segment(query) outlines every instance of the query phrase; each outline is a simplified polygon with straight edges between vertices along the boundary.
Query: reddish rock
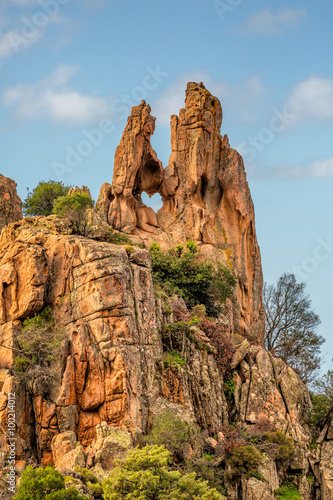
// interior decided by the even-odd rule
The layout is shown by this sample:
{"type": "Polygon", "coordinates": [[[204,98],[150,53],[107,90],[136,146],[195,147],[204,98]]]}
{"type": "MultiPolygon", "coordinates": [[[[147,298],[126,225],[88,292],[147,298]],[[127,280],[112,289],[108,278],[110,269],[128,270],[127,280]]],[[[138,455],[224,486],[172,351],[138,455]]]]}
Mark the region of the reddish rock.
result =
{"type": "Polygon", "coordinates": [[[21,208],[22,202],[17,194],[15,181],[0,174],[0,233],[2,228],[9,224],[9,223],[19,221],[22,217],[22,210],[21,208]]]}
{"type": "Polygon", "coordinates": [[[107,184],[103,185],[97,206],[102,218],[107,220],[113,228],[132,234],[136,227],[152,233],[158,225],[156,215],[152,209],[143,204],[140,196],[143,191],[151,195],[158,191],[163,179],[163,170],[162,165],[150,143],[150,137],[153,133],[155,128],[155,118],[150,115],[151,108],[143,100],[140,105],[133,108],[115,155],[113,182],[111,189],[107,184]],[[105,208],[104,199],[109,207],[105,208]]]}
{"type": "Polygon", "coordinates": [[[138,236],[146,243],[158,241],[164,248],[184,243],[189,239],[195,240],[204,258],[233,267],[238,278],[238,307],[234,314],[235,332],[250,339],[262,343],[264,334],[264,315],[262,303],[262,289],[263,283],[260,252],[256,237],[253,205],[241,156],[229,146],[227,136],[221,137],[222,110],[220,102],[203,85],[191,82],[187,85],[185,106],[178,115],[171,116],[171,145],[172,151],[168,165],[164,170],[150,144],[150,136],[154,132],[155,120],[150,114],[150,107],[144,102],[133,109],[115,156],[113,184],[103,184],[97,204],[98,214],[115,229],[138,236]],[[142,203],[141,195],[144,191],[150,195],[160,192],[164,206],[155,214],[153,210],[142,203]]]}

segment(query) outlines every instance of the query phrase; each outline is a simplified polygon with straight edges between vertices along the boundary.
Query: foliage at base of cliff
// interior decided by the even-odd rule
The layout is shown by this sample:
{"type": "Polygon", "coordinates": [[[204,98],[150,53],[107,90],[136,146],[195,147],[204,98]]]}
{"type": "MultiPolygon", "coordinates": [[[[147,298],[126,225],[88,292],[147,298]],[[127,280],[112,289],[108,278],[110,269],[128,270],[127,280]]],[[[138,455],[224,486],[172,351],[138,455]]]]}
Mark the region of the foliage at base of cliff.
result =
{"type": "Polygon", "coordinates": [[[224,497],[215,489],[209,488],[207,482],[196,479],[196,473],[181,474],[179,470],[171,470],[170,465],[170,453],[164,446],[150,445],[141,449],[137,448],[129,454],[122,464],[115,468],[111,473],[108,479],[103,484],[105,500],[128,500],[132,499],[145,500],[149,498],[159,500],[224,500],[224,497]]]}
{"type": "Polygon", "coordinates": [[[87,496],[81,494],[74,488],[65,489],[65,481],[63,476],[59,472],[55,471],[52,467],[48,466],[45,469],[41,468],[35,469],[31,466],[29,466],[23,471],[19,486],[16,494],[12,500],[89,500],[87,496]]]}

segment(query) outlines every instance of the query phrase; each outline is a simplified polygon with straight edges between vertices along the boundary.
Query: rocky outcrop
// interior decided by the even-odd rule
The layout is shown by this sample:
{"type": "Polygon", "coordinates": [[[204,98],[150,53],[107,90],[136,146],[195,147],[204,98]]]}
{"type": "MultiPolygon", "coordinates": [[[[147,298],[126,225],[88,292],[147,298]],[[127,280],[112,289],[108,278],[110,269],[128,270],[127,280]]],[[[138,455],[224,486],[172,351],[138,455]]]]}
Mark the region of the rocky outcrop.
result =
{"type": "Polygon", "coordinates": [[[146,429],[148,417],[148,402],[158,390],[153,386],[155,362],[161,348],[157,335],[151,277],[147,252],[143,250],[133,253],[129,259],[126,252],[122,247],[68,235],[59,235],[56,230],[28,226],[28,220],[26,224],[9,227],[2,233],[0,274],[2,279],[1,308],[1,344],[0,353],[5,392],[3,396],[3,412],[6,407],[6,396],[10,374],[8,370],[13,366],[15,353],[8,348],[15,345],[14,331],[21,328],[23,320],[40,311],[47,303],[51,305],[59,327],[64,327],[66,349],[64,358],[55,375],[55,382],[47,401],[38,392],[23,398],[28,407],[31,395],[35,416],[35,430],[31,426],[31,416],[23,406],[20,430],[28,448],[32,448],[31,435],[35,431],[37,438],[37,450],[46,463],[52,460],[51,447],[52,438],[61,431],[75,431],[79,441],[86,447],[96,438],[96,426],[104,421],[115,426],[126,426],[131,429],[146,429]]]}
{"type": "Polygon", "coordinates": [[[154,241],[159,241],[164,248],[183,244],[189,239],[195,240],[204,257],[234,267],[238,280],[238,307],[234,316],[236,332],[246,337],[262,342],[264,333],[263,322],[263,311],[261,297],[263,284],[260,253],[256,237],[253,205],[241,156],[229,146],[227,136],[221,137],[222,109],[219,100],[206,90],[203,84],[189,83],[186,90],[185,108],[180,110],[179,116],[171,116],[171,145],[172,151],[168,165],[164,170],[150,144],[150,137],[154,131],[155,119],[150,114],[150,107],[144,102],[133,109],[115,156],[113,182],[103,184],[97,204],[98,214],[115,229],[134,235],[147,245],[154,241]],[[152,195],[160,192],[164,206],[155,214],[151,208],[144,205],[141,199],[142,191],[152,195]]]}
{"type": "Polygon", "coordinates": [[[12,222],[15,222],[22,219],[21,200],[17,194],[15,181],[0,174],[0,233],[2,228],[12,222]]]}
{"type": "Polygon", "coordinates": [[[149,252],[138,249],[128,255],[123,247],[71,235],[69,226],[52,216],[47,218],[25,218],[21,224],[11,225],[3,231],[0,246],[1,303],[0,348],[2,390],[0,394],[2,422],[6,422],[7,394],[12,391],[19,394],[20,410],[18,423],[18,432],[22,441],[22,457],[29,456],[29,450],[46,464],[58,460],[56,435],[74,433],[82,446],[88,447],[97,439],[97,428],[102,422],[128,431],[136,438],[148,428],[152,413],[159,413],[170,406],[187,418],[199,421],[215,433],[226,420],[225,399],[212,353],[208,350],[191,349],[191,374],[165,369],[162,362],[161,319],[156,316],[149,252]],[[12,376],[16,353],[16,336],[21,330],[23,320],[39,313],[47,305],[51,305],[54,316],[63,336],[63,352],[61,361],[53,369],[53,382],[48,394],[36,386],[29,391],[12,376]]]}
{"type": "Polygon", "coordinates": [[[133,108],[115,155],[113,182],[112,187],[107,184],[103,185],[97,206],[105,220],[115,229],[132,234],[136,227],[149,232],[154,232],[158,224],[156,215],[152,209],[144,205],[141,199],[141,193],[144,191],[150,195],[158,192],[163,179],[163,167],[150,143],[150,137],[153,133],[155,128],[155,118],[150,115],[151,108],[143,101],[140,105],[133,108]]]}
{"type": "MultiPolygon", "coordinates": [[[[83,485],[73,472],[75,467],[92,469],[101,479],[150,430],[154,417],[167,411],[200,426],[205,449],[214,454],[214,463],[226,470],[225,483],[229,500],[273,500],[284,476],[296,483],[304,500],[328,500],[332,495],[332,458],[333,428],[329,421],[318,439],[318,450],[310,448],[311,435],[305,419],[311,406],[308,390],[293,370],[263,348],[262,278],[259,247],[256,240],[253,207],[241,157],[229,146],[227,138],[220,135],[222,112],[220,103],[200,84],[190,83],[187,87],[185,108],[172,118],[172,151],[169,164],[164,171],[150,144],[150,137],[154,130],[154,120],[145,102],[133,109],[116,154],[113,184],[103,184],[97,206],[97,213],[89,212],[89,227],[84,237],[74,234],[69,220],[55,217],[27,217],[4,228],[0,237],[0,427],[5,428],[12,405],[11,394],[15,393],[17,470],[21,471],[28,463],[53,464],[73,483],[83,485]],[[225,303],[217,320],[202,318],[203,308],[197,307],[194,321],[183,300],[177,296],[169,297],[153,286],[149,251],[141,247],[157,240],[164,248],[183,243],[193,238],[200,250],[201,258],[223,263],[234,269],[238,279],[238,295],[225,303]],[[42,312],[50,307],[55,324],[54,354],[42,364],[48,374],[41,378],[37,361],[30,381],[27,371],[20,371],[19,338],[25,327],[24,321],[42,312]],[[262,461],[254,478],[242,473],[235,478],[228,460],[231,443],[242,446],[243,437],[260,448],[262,461]],[[141,193],[161,193],[164,205],[157,214],[142,204],[141,193]],[[280,455],[275,453],[280,444],[265,442],[265,431],[272,434],[281,431],[286,440],[280,455]],[[107,241],[124,241],[113,229],[131,234],[132,244],[116,245],[107,241]],[[181,350],[175,351],[175,336],[169,345],[171,327],[181,340],[181,350]]],[[[0,470],[6,466],[6,433],[0,435],[0,470]]],[[[183,456],[191,457],[195,450],[187,442],[183,456]]],[[[87,187],[71,191],[91,194],[87,187]]]]}
{"type": "MultiPolygon", "coordinates": [[[[100,477],[104,477],[117,458],[122,458],[150,427],[153,417],[168,410],[188,421],[197,422],[206,433],[206,441],[212,449],[218,449],[224,438],[223,433],[231,421],[236,422],[249,434],[259,426],[271,426],[291,437],[296,453],[288,467],[288,474],[293,477],[306,500],[312,499],[320,486],[324,500],[328,499],[331,491],[330,436],[329,427],[323,437],[322,453],[313,456],[308,449],[311,437],[304,420],[310,407],[309,393],[292,370],[258,345],[251,344],[247,339],[234,347],[230,357],[233,372],[225,378],[218,367],[217,351],[207,334],[197,325],[191,326],[185,339],[183,356],[185,364],[170,361],[163,337],[165,326],[189,315],[183,300],[162,295],[154,296],[149,253],[136,247],[119,246],[71,234],[69,222],[52,217],[27,218],[4,229],[0,241],[0,312],[0,424],[4,427],[7,421],[9,393],[16,393],[16,408],[17,466],[22,469],[31,459],[43,464],[53,463],[65,474],[76,466],[93,468],[100,477]],[[14,374],[17,339],[25,319],[43,310],[50,305],[62,338],[62,346],[55,363],[51,364],[52,383],[48,387],[38,384],[28,385],[14,374]],[[314,474],[315,482],[310,488],[308,474],[314,474]]],[[[229,498],[256,500],[260,498],[271,498],[279,480],[275,460],[266,456],[259,472],[262,478],[243,478],[241,484],[242,497],[230,486],[229,498]]],[[[227,304],[220,319],[220,345],[230,341],[233,327],[232,308],[227,304]]],[[[1,466],[5,466],[6,452],[0,455],[1,466]]],[[[1,434],[1,446],[4,451],[6,436],[1,434]]]]}

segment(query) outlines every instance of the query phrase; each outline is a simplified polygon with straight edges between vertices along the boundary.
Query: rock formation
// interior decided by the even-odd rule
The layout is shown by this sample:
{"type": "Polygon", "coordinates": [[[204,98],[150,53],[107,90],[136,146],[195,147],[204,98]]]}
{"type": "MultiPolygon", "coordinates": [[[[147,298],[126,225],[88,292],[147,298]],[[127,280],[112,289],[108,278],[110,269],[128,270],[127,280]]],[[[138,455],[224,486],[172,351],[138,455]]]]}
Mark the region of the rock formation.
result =
{"type": "Polygon", "coordinates": [[[155,125],[155,119],[150,115],[151,108],[142,100],[142,104],[133,108],[115,155],[113,183],[111,187],[106,182],[102,187],[97,206],[105,220],[114,228],[129,234],[133,233],[136,227],[152,233],[158,225],[156,215],[152,209],[144,205],[141,199],[141,193],[144,191],[150,195],[158,192],[163,179],[163,168],[150,144],[150,136],[154,133],[155,125]]]}
{"type": "Polygon", "coordinates": [[[16,185],[15,181],[0,174],[0,232],[8,223],[15,222],[22,219],[21,200],[17,194],[16,189],[16,185]]]}
{"type": "MultiPolygon", "coordinates": [[[[232,418],[250,428],[265,420],[292,437],[297,455],[289,466],[289,475],[295,478],[305,499],[311,500],[321,484],[323,500],[329,500],[333,486],[330,458],[333,431],[327,427],[322,437],[323,447],[322,461],[318,451],[311,453],[308,449],[311,437],[304,420],[311,404],[307,389],[293,371],[258,345],[252,345],[246,340],[236,346],[230,365],[233,370],[233,410],[226,396],[225,381],[216,364],[216,350],[200,327],[192,327],[190,338],[186,340],[186,367],[167,366],[163,361],[162,325],[179,320],[179,311],[188,314],[183,301],[154,296],[148,250],[130,247],[129,255],[123,247],[73,235],[68,224],[52,217],[27,218],[4,229],[0,241],[1,310],[0,325],[0,425],[6,426],[9,394],[16,393],[17,466],[19,471],[34,459],[45,465],[53,462],[63,473],[77,466],[89,466],[104,476],[115,461],[149,429],[152,417],[168,409],[186,420],[195,421],[211,436],[219,436],[219,441],[209,437],[207,443],[218,451],[224,443],[223,431],[232,418]],[[43,310],[50,305],[62,338],[62,355],[60,361],[50,367],[53,379],[50,388],[36,384],[29,390],[14,374],[16,338],[25,319],[43,310]],[[309,474],[315,478],[312,485],[306,479],[309,474]]],[[[279,483],[275,461],[267,456],[259,471],[264,480],[253,478],[243,481],[244,499],[274,498],[273,493],[279,483]]],[[[221,343],[231,335],[233,327],[232,308],[227,308],[222,319],[221,343]]],[[[230,498],[239,498],[231,483],[228,487],[230,498]]],[[[6,435],[0,437],[2,451],[6,449],[6,435]]],[[[5,466],[6,452],[0,453],[1,467],[5,466]]]]}
{"type": "MultiPolygon", "coordinates": [[[[310,446],[312,437],[306,419],[311,403],[308,390],[293,370],[262,347],[262,277],[259,250],[255,232],[253,207],[241,157],[229,147],[227,138],[220,135],[222,112],[220,104],[201,84],[189,83],[187,90],[186,105],[178,117],[172,117],[172,155],[165,171],[149,143],[155,123],[145,102],[133,109],[117,151],[113,184],[103,184],[97,206],[98,215],[89,214],[91,225],[87,238],[74,234],[69,220],[55,217],[27,217],[4,228],[0,237],[0,427],[5,430],[15,392],[16,471],[21,472],[28,463],[53,464],[64,474],[72,473],[74,467],[87,467],[102,477],[150,430],[154,416],[170,411],[182,419],[199,424],[206,448],[212,451],[219,467],[227,466],[225,451],[231,423],[249,437],[259,428],[262,436],[267,429],[274,428],[288,437],[293,452],[287,460],[264,451],[256,477],[243,476],[233,482],[225,475],[228,500],[273,500],[283,476],[296,483],[304,500],[330,500],[333,493],[333,423],[327,422],[318,439],[317,450],[310,446]],[[216,322],[207,319],[189,324],[190,313],[182,299],[154,291],[149,251],[135,244],[157,241],[167,247],[183,243],[188,239],[195,239],[202,256],[225,263],[234,268],[238,278],[238,298],[226,302],[216,322]],[[19,337],[25,326],[24,321],[46,310],[50,308],[60,342],[58,349],[48,362],[46,378],[37,363],[31,377],[18,369],[19,337]],[[182,363],[169,362],[165,333],[171,325],[181,328],[188,328],[183,335],[182,363]],[[150,194],[160,192],[165,204],[157,214],[141,202],[142,191],[150,194]],[[111,227],[131,235],[133,245],[108,243],[111,227]]],[[[0,470],[6,470],[7,458],[6,433],[0,435],[0,470]]],[[[73,192],[89,192],[84,187],[73,192]]]]}
{"type": "Polygon", "coordinates": [[[260,254],[255,231],[254,209],[241,156],[229,146],[227,136],[221,137],[222,110],[220,102],[203,85],[191,82],[187,86],[185,108],[180,110],[179,118],[175,114],[171,118],[171,143],[172,151],[168,165],[164,170],[150,144],[150,137],[154,131],[155,119],[150,114],[150,107],[143,101],[141,105],[133,108],[119,146],[116,151],[112,186],[106,182],[102,187],[96,207],[103,219],[116,229],[140,237],[143,242],[159,241],[164,247],[176,246],[191,238],[200,246],[203,254],[234,267],[238,280],[239,311],[235,316],[237,332],[246,337],[263,341],[263,311],[261,297],[263,283],[260,254]],[[156,213],[142,203],[141,192],[151,195],[158,193],[162,195],[163,207],[156,213]]]}

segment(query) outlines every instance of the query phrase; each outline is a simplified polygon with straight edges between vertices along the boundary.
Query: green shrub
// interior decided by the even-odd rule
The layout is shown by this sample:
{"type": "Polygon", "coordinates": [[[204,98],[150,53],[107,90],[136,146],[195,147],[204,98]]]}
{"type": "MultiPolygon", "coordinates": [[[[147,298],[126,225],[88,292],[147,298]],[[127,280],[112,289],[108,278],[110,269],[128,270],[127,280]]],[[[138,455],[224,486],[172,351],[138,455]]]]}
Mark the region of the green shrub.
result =
{"type": "Polygon", "coordinates": [[[204,453],[201,458],[193,458],[186,462],[186,472],[195,472],[197,477],[204,481],[207,481],[208,485],[212,488],[216,488],[221,494],[226,494],[226,491],[224,489],[224,472],[222,468],[214,459],[215,459],[214,455],[211,455],[207,453],[204,453]]]}
{"type": "Polygon", "coordinates": [[[162,360],[165,368],[174,368],[178,366],[183,366],[186,362],[179,354],[177,351],[172,351],[164,353],[163,358],[162,360]]]}
{"type": "Polygon", "coordinates": [[[127,243],[124,247],[124,248],[126,252],[129,256],[136,251],[138,250],[132,245],[128,244],[127,243]]]}
{"type": "Polygon", "coordinates": [[[48,182],[44,181],[39,182],[38,186],[31,192],[29,192],[22,206],[24,214],[28,216],[47,216],[52,214],[55,200],[60,197],[66,196],[71,186],[65,185],[61,182],[50,180],[48,182]]]}
{"type": "Polygon", "coordinates": [[[198,304],[192,308],[191,313],[192,315],[200,318],[204,318],[205,317],[207,313],[206,312],[206,307],[202,304],[198,304]]]}
{"type": "Polygon", "coordinates": [[[259,465],[262,463],[262,457],[259,451],[252,445],[247,445],[243,446],[240,446],[236,448],[231,452],[230,456],[227,460],[227,464],[231,467],[232,475],[234,477],[243,476],[241,475],[249,476],[252,474],[257,473],[259,465]]]}
{"type": "Polygon", "coordinates": [[[71,487],[66,490],[62,490],[54,492],[50,494],[45,497],[45,500],[89,500],[87,496],[86,495],[82,495],[73,487],[71,487]]]}
{"type": "Polygon", "coordinates": [[[15,372],[18,377],[30,392],[34,392],[38,384],[42,387],[45,394],[52,379],[52,374],[51,365],[56,361],[60,354],[62,339],[62,330],[56,327],[51,312],[51,308],[48,306],[31,318],[24,320],[22,331],[15,336],[20,352],[20,356],[16,357],[14,361],[15,372]]]}
{"type": "Polygon", "coordinates": [[[251,475],[251,477],[253,477],[261,481],[264,481],[264,478],[260,473],[256,472],[252,472],[251,475]]]}
{"type": "Polygon", "coordinates": [[[90,470],[86,468],[75,467],[74,469],[75,471],[80,473],[82,482],[87,486],[95,498],[102,498],[103,493],[103,489],[99,480],[97,476],[90,470]]]}
{"type": "Polygon", "coordinates": [[[162,252],[159,245],[155,243],[150,246],[150,252],[152,263],[152,274],[154,282],[162,287],[169,295],[177,294],[183,298],[187,306],[191,308],[199,304],[204,305],[209,316],[217,316],[221,309],[221,305],[226,299],[232,295],[236,284],[236,280],[229,268],[219,265],[217,271],[212,264],[204,262],[200,262],[196,246],[193,242],[187,242],[186,251],[182,251],[179,246],[166,252],[162,252]]]}
{"type": "Polygon", "coordinates": [[[294,484],[290,483],[283,483],[279,489],[275,491],[276,499],[277,500],[302,500],[302,498],[297,488],[294,484]]]}
{"type": "Polygon", "coordinates": [[[224,388],[226,396],[229,401],[232,400],[232,397],[235,391],[235,383],[231,373],[231,377],[224,382],[224,388]]]}
{"type": "Polygon", "coordinates": [[[16,493],[12,500],[89,500],[85,495],[80,495],[75,488],[65,489],[65,482],[63,476],[52,467],[40,468],[35,469],[31,466],[28,466],[22,473],[21,479],[16,493]]]}
{"type": "Polygon", "coordinates": [[[97,476],[90,470],[86,468],[82,468],[76,467],[74,469],[75,471],[80,473],[82,477],[82,481],[86,484],[89,482],[93,483],[97,483],[99,482],[97,476]]]}
{"type": "Polygon", "coordinates": [[[87,210],[93,208],[94,202],[91,198],[88,193],[74,192],[70,195],[64,196],[57,199],[54,204],[53,213],[60,217],[64,217],[70,220],[74,233],[86,236],[88,228],[87,210]]]}
{"type": "Polygon", "coordinates": [[[129,453],[127,457],[123,463],[111,471],[109,478],[103,482],[104,496],[104,500],[138,499],[143,500],[147,499],[166,500],[192,500],[196,499],[211,500],[222,500],[225,498],[215,489],[211,489],[206,482],[196,479],[196,473],[181,474],[179,470],[170,470],[168,466],[170,462],[170,452],[163,446],[152,445],[140,449],[138,448],[129,453]]]}
{"type": "Polygon", "coordinates": [[[288,461],[292,459],[295,454],[295,450],[292,438],[287,436],[281,431],[277,431],[273,432],[266,432],[263,436],[263,438],[266,442],[271,443],[278,445],[275,450],[274,454],[274,458],[277,460],[288,461]]]}
{"type": "Polygon", "coordinates": [[[311,395],[312,405],[313,405],[312,409],[308,415],[307,419],[307,423],[312,426],[316,426],[320,424],[325,418],[327,416],[333,405],[333,401],[328,395],[322,394],[315,395],[311,395]]]}
{"type": "Polygon", "coordinates": [[[130,238],[127,234],[123,233],[116,232],[112,229],[110,229],[109,234],[107,238],[107,242],[118,245],[120,245],[127,244],[131,246],[132,242],[130,238]]]}
{"type": "Polygon", "coordinates": [[[100,483],[93,483],[89,481],[87,482],[87,486],[95,498],[102,498],[103,494],[103,489],[100,483]]]}
{"type": "Polygon", "coordinates": [[[162,333],[162,337],[163,345],[164,350],[171,350],[180,352],[183,357],[185,354],[186,340],[187,338],[191,339],[191,335],[190,330],[191,326],[197,325],[200,321],[194,317],[191,321],[182,321],[171,323],[168,325],[163,325],[162,333]]]}
{"type": "Polygon", "coordinates": [[[185,444],[189,443],[194,449],[199,449],[201,446],[201,440],[199,427],[195,424],[181,419],[171,411],[166,411],[160,415],[154,417],[153,422],[152,429],[149,435],[145,436],[144,440],[146,444],[157,445],[162,445],[169,450],[171,454],[176,456],[181,459],[183,456],[185,444]]]}

